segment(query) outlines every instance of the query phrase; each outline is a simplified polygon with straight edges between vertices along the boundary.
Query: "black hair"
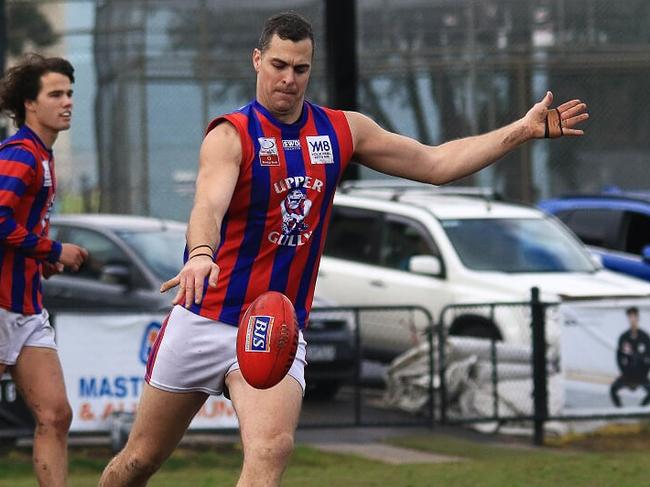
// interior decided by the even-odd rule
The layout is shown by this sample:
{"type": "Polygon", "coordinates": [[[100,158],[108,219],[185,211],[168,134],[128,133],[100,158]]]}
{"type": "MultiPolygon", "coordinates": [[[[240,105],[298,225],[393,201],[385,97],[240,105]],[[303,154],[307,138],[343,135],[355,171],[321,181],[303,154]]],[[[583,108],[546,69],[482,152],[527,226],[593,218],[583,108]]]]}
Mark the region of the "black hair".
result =
{"type": "Polygon", "coordinates": [[[626,315],[628,315],[628,316],[633,314],[637,316],[639,315],[639,311],[638,307],[634,306],[632,306],[626,309],[626,315]]]}
{"type": "Polygon", "coordinates": [[[314,49],[314,37],[312,27],[309,21],[302,16],[294,12],[289,12],[280,13],[272,16],[266,20],[258,42],[258,49],[262,52],[267,49],[271,41],[272,37],[276,34],[283,40],[290,40],[294,42],[298,42],[306,39],[310,40],[314,49]]]}
{"type": "Polygon", "coordinates": [[[44,74],[55,72],[67,76],[74,84],[74,69],[70,62],[62,58],[56,57],[47,58],[35,53],[26,54],[21,62],[8,70],[0,83],[0,110],[7,113],[17,127],[22,126],[25,122],[25,100],[36,100],[41,89],[41,78],[44,74]]]}

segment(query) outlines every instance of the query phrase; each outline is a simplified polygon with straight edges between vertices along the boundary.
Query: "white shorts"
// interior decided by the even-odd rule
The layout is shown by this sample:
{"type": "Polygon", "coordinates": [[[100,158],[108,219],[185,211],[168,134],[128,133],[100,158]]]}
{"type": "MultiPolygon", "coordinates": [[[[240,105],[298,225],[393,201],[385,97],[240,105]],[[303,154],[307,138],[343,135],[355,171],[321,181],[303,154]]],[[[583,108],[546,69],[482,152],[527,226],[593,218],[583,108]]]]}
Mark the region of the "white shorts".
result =
{"type": "MultiPolygon", "coordinates": [[[[146,370],[145,379],[148,384],[159,389],[171,392],[184,392],[201,391],[214,396],[224,393],[226,375],[232,371],[239,369],[236,354],[237,327],[206,318],[191,312],[177,304],[165,321],[151,350],[146,370]]],[[[287,374],[299,383],[304,393],[305,387],[304,370],[306,363],[306,344],[301,331],[295,359],[287,374]]]]}
{"type": "Polygon", "coordinates": [[[16,313],[0,308],[0,363],[7,365],[14,365],[22,349],[26,346],[50,348],[56,350],[55,335],[54,328],[50,325],[48,312],[44,308],[40,314],[26,315],[16,313]]]}

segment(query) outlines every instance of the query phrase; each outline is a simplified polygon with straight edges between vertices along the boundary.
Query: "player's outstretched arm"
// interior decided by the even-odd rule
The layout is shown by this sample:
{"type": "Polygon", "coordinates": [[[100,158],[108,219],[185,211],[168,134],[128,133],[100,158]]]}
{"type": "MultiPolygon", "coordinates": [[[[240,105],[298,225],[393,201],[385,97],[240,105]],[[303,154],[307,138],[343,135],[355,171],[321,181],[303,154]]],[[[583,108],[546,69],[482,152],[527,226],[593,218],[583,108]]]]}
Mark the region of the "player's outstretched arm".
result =
{"type": "Polygon", "coordinates": [[[177,276],[161,285],[161,293],[178,286],[178,290],[172,304],[182,304],[187,308],[193,303],[200,304],[203,295],[205,278],[208,277],[208,285],[212,287],[216,286],[219,270],[213,259],[214,254],[218,246],[221,224],[226,211],[230,203],[238,177],[242,153],[240,138],[235,128],[228,122],[223,122],[207,134],[201,146],[194,204],[187,229],[188,260],[177,276]]]}
{"type": "Polygon", "coordinates": [[[586,105],[579,100],[568,101],[555,108],[551,108],[554,96],[548,91],[544,98],[532,107],[525,116],[509,125],[484,134],[455,140],[436,146],[427,146],[413,139],[386,131],[368,117],[355,112],[346,112],[352,133],[354,146],[354,154],[357,160],[368,167],[387,174],[438,185],[447,183],[476,172],[494,162],[523,143],[535,138],[584,135],[583,131],[575,127],[589,118],[586,105]]]}

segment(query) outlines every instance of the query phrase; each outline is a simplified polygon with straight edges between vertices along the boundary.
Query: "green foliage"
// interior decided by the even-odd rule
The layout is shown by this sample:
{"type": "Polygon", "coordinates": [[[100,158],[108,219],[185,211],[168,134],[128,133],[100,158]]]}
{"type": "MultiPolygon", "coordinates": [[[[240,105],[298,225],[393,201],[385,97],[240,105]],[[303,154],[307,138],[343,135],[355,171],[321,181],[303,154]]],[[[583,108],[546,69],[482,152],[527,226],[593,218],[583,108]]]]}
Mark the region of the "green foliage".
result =
{"type": "Polygon", "coordinates": [[[7,4],[7,28],[8,52],[13,56],[17,56],[23,53],[28,43],[40,48],[51,46],[58,40],[58,36],[54,31],[48,20],[40,11],[36,3],[17,2],[7,4]]]}

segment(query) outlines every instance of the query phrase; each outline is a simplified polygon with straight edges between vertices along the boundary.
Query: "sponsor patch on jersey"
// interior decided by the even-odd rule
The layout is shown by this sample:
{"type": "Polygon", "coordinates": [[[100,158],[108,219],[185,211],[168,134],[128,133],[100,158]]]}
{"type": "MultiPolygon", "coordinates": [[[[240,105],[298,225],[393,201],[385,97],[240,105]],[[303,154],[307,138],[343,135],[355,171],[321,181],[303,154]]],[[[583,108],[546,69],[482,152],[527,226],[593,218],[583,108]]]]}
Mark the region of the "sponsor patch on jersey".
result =
{"type": "Polygon", "coordinates": [[[324,135],[322,136],[308,136],[306,137],[311,164],[330,164],[334,163],[334,159],[331,141],[328,135],[324,135]]]}
{"type": "Polygon", "coordinates": [[[272,137],[270,138],[259,137],[258,140],[260,148],[259,151],[259,158],[261,166],[279,166],[279,160],[278,149],[276,139],[272,137]]]}
{"type": "Polygon", "coordinates": [[[300,140],[296,139],[283,139],[282,141],[283,149],[286,151],[290,151],[299,150],[301,149],[301,145],[300,140]]]}
{"type": "Polygon", "coordinates": [[[274,317],[270,316],[251,316],[247,327],[245,347],[245,351],[250,352],[270,352],[270,343],[269,339],[273,327],[274,317]]]}
{"type": "Polygon", "coordinates": [[[45,187],[49,187],[52,186],[52,178],[50,169],[49,160],[43,160],[42,163],[44,174],[44,183],[43,183],[45,187]]]}

